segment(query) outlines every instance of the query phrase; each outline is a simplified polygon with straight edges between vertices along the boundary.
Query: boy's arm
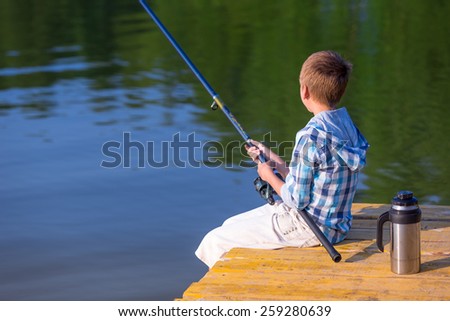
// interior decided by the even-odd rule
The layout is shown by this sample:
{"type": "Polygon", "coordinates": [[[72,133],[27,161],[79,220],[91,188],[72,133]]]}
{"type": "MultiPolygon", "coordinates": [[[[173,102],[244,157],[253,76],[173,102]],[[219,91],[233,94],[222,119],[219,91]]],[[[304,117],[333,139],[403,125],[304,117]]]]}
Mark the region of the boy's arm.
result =
{"type": "MultiPolygon", "coordinates": [[[[302,209],[308,205],[310,201],[310,195],[313,183],[314,171],[314,165],[318,160],[318,156],[316,146],[309,140],[308,136],[299,139],[293,152],[292,167],[290,170],[288,169],[285,177],[286,181],[285,183],[278,177],[274,173],[270,163],[268,162],[258,164],[258,173],[261,178],[262,179],[270,184],[287,205],[293,208],[302,209]]],[[[278,169],[276,165],[274,167],[278,169]]]]}
{"type": "Polygon", "coordinates": [[[280,194],[281,196],[281,190],[283,186],[285,183],[277,176],[275,174],[272,167],[271,168],[267,162],[265,163],[259,163],[258,166],[258,173],[261,178],[262,179],[268,183],[269,183],[279,196],[280,194]]]}
{"type": "Polygon", "coordinates": [[[283,202],[292,208],[296,208],[300,210],[308,206],[314,185],[315,168],[320,161],[320,157],[315,143],[311,140],[309,135],[303,135],[297,138],[290,166],[290,171],[285,180],[285,184],[281,185],[279,196],[283,199],[283,202]]]}

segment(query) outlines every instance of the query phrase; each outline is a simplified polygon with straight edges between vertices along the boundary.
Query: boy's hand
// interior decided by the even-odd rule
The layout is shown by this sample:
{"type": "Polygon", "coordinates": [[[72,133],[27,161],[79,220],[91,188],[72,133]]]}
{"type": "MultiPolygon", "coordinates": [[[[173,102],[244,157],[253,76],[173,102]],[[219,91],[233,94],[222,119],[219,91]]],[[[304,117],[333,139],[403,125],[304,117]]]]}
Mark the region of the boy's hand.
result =
{"type": "Polygon", "coordinates": [[[259,142],[254,140],[250,140],[250,143],[254,145],[250,147],[249,148],[246,144],[245,147],[249,156],[251,157],[254,162],[259,163],[259,156],[262,152],[268,161],[269,159],[270,161],[270,154],[271,152],[269,148],[268,148],[263,144],[259,142]]]}
{"type": "Polygon", "coordinates": [[[260,163],[259,162],[257,171],[262,180],[267,181],[274,175],[273,173],[273,169],[270,165],[270,164],[266,162],[264,163],[260,163]]]}
{"type": "Polygon", "coordinates": [[[258,163],[259,161],[259,155],[261,154],[261,150],[258,147],[254,146],[248,147],[246,144],[245,146],[247,153],[252,159],[255,163],[258,163]]]}
{"type": "Polygon", "coordinates": [[[249,147],[245,145],[247,152],[254,162],[259,164],[259,156],[261,153],[264,155],[269,166],[277,169],[284,179],[289,172],[287,165],[283,159],[263,144],[259,142],[254,140],[250,140],[250,143],[254,145],[254,146],[249,147]]]}

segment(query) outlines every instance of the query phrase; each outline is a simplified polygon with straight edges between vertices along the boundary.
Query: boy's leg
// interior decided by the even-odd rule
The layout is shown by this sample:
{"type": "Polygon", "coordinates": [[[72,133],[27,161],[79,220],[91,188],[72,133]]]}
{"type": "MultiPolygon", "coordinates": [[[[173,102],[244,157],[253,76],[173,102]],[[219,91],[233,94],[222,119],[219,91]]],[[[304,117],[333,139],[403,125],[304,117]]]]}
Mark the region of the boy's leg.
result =
{"type": "Polygon", "coordinates": [[[235,216],[224,222],[222,226],[215,229],[210,232],[205,236],[196,252],[197,256],[210,267],[232,248],[237,247],[267,249],[273,249],[288,246],[314,246],[319,244],[318,241],[300,217],[295,211],[291,211],[283,204],[277,204],[273,206],[266,205],[251,211],[235,216]]]}
{"type": "Polygon", "coordinates": [[[237,247],[248,247],[252,245],[258,248],[263,248],[264,244],[272,241],[277,242],[279,239],[272,227],[273,225],[272,221],[275,214],[274,210],[270,211],[263,207],[235,216],[224,222],[223,225],[209,232],[203,239],[195,253],[199,259],[211,268],[222,256],[232,248],[237,247]]]}
{"type": "Polygon", "coordinates": [[[255,217],[267,215],[272,215],[275,211],[273,206],[269,204],[265,204],[265,205],[259,207],[243,213],[230,217],[226,220],[224,221],[222,225],[225,225],[249,219],[254,219],[255,217]]]}

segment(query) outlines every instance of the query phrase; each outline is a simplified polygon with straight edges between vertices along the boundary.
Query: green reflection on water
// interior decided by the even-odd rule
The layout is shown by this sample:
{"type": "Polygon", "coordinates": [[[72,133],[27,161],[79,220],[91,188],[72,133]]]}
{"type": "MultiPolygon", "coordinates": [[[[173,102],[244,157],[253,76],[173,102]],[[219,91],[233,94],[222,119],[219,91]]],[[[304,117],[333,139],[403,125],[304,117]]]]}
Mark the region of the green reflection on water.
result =
{"type": "MultiPolygon", "coordinates": [[[[261,139],[264,133],[271,131],[273,139],[279,142],[293,139],[296,132],[311,118],[299,101],[297,76],[302,62],[311,52],[324,49],[337,50],[354,63],[354,72],[347,93],[342,101],[371,145],[363,188],[357,193],[357,201],[372,202],[388,202],[397,190],[406,188],[414,191],[423,203],[450,204],[448,153],[449,123],[447,113],[449,96],[450,54],[449,27],[450,1],[298,1],[294,0],[272,1],[167,0],[151,2],[159,16],[245,128],[254,138],[261,139]]],[[[37,102],[31,102],[27,107],[48,112],[52,107],[45,98],[45,88],[63,78],[89,78],[93,88],[146,88],[159,85],[165,97],[157,102],[175,114],[177,103],[193,103],[199,107],[197,122],[210,125],[213,138],[220,137],[225,142],[239,138],[222,114],[207,111],[211,99],[150,20],[137,1],[86,1],[50,0],[42,1],[2,0],[0,7],[0,69],[49,66],[61,63],[107,63],[93,68],[75,68],[62,73],[43,71],[0,77],[0,89],[33,87],[44,88],[44,97],[37,102]],[[173,94],[173,87],[183,83],[194,90],[195,95],[178,96],[173,94]]],[[[128,107],[142,108],[147,101],[135,96],[128,107]]],[[[9,109],[17,106],[0,102],[0,108],[9,109]]],[[[95,108],[93,112],[108,113],[108,108],[95,108]]],[[[191,124],[192,131],[196,131],[196,124],[191,124]]]]}

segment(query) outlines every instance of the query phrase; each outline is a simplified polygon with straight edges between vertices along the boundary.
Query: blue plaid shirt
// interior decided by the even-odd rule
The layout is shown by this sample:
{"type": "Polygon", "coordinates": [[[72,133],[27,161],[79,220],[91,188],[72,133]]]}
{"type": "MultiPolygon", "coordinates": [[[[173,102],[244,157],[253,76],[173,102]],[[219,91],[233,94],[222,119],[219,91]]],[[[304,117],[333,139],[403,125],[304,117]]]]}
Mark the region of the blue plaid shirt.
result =
{"type": "Polygon", "coordinates": [[[351,208],[357,185],[359,172],[366,164],[366,151],[369,146],[366,140],[353,123],[345,107],[335,110],[322,112],[314,116],[303,129],[297,133],[295,146],[289,166],[290,171],[282,188],[281,197],[284,203],[290,207],[305,211],[310,214],[332,244],[342,241],[350,230],[352,221],[351,208]]]}

